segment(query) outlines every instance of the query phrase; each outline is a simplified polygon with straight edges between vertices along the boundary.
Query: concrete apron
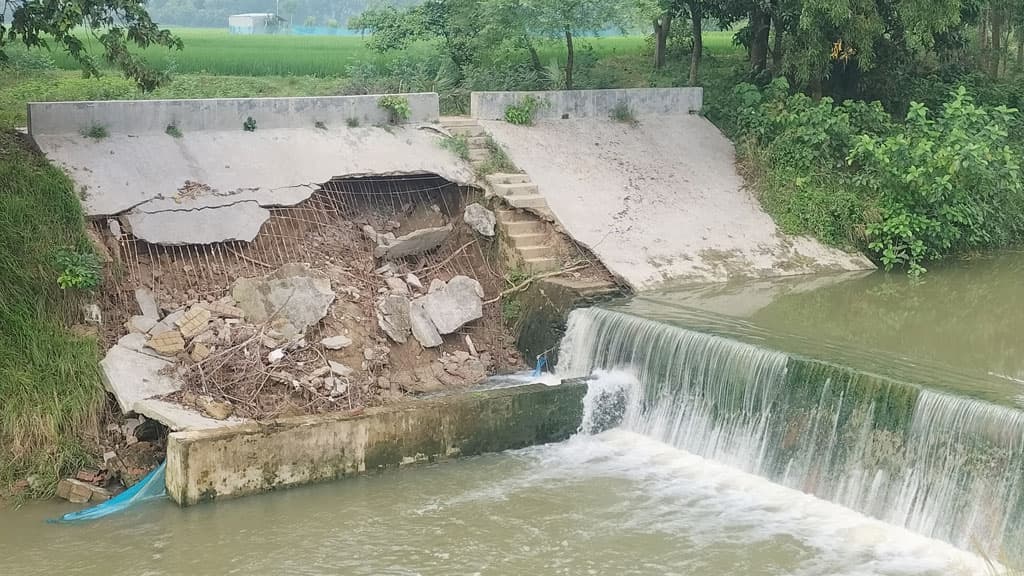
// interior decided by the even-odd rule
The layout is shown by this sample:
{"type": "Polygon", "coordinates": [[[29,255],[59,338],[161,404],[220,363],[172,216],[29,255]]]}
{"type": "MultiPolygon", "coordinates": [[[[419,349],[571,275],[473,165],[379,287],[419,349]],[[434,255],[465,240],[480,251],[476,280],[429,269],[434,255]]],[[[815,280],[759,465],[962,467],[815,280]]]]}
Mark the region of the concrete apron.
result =
{"type": "Polygon", "coordinates": [[[571,381],[552,387],[539,384],[494,390],[469,392],[408,401],[369,409],[358,415],[330,414],[283,419],[266,423],[247,423],[216,429],[172,433],[168,438],[166,480],[167,492],[178,505],[189,506],[208,500],[242,496],[298,485],[335,479],[414,464],[482,454],[565,440],[575,433],[581,424],[586,382],[571,381]]]}

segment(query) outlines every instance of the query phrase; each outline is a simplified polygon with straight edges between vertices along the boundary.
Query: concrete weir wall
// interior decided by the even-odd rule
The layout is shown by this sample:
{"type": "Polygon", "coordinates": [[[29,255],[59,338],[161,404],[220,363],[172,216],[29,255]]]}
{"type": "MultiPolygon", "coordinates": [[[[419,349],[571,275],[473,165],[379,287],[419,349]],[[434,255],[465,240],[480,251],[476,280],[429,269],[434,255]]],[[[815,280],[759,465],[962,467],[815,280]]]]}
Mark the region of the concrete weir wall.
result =
{"type": "MultiPolygon", "coordinates": [[[[77,133],[95,126],[102,126],[112,133],[163,132],[172,124],[183,132],[239,130],[248,117],[253,117],[259,129],[293,128],[313,128],[315,121],[330,126],[342,126],[352,118],[365,125],[385,124],[388,120],[388,113],[378,105],[379,95],[359,96],[166,100],[65,102],[28,103],[28,127],[31,135],[77,133]]],[[[434,93],[400,94],[408,99],[410,107],[409,123],[437,122],[439,118],[438,94],[434,93]]]]}
{"type": "Polygon", "coordinates": [[[333,414],[285,419],[267,423],[252,423],[217,429],[171,434],[168,439],[166,477],[167,490],[173,500],[185,507],[207,500],[241,496],[297,485],[341,478],[405,465],[526,447],[531,445],[566,440],[581,424],[586,382],[574,381],[551,387],[540,384],[419,399],[367,410],[356,416],[333,414]]]}
{"type": "Polygon", "coordinates": [[[601,117],[607,118],[618,104],[627,103],[635,115],[641,116],[685,114],[698,112],[703,106],[703,89],[699,87],[659,88],[553,91],[473,92],[471,96],[471,116],[483,120],[503,120],[506,107],[520,103],[526,96],[531,96],[542,102],[546,102],[535,111],[534,118],[539,119],[551,119],[601,117]]]}

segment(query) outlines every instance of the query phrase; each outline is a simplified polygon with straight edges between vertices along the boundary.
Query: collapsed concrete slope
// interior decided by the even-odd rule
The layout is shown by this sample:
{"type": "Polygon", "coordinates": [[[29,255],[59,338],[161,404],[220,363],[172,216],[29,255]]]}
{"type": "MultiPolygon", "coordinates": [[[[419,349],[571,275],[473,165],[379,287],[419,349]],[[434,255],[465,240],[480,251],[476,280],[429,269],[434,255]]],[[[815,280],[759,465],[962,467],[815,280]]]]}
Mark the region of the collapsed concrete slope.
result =
{"type": "Polygon", "coordinates": [[[738,277],[762,277],[874,268],[865,257],[830,248],[810,238],[784,235],[760,206],[736,170],[733,145],[710,121],[692,113],[696,96],[671,98],[676,114],[662,114],[654,94],[643,90],[611,91],[582,91],[578,99],[537,93],[536,98],[549,98],[534,126],[515,126],[494,118],[499,111],[489,97],[508,99],[506,94],[490,93],[474,95],[474,113],[519,168],[528,173],[567,232],[594,252],[608,268],[638,290],[672,281],[722,281],[738,277]],[[629,105],[640,120],[638,124],[615,122],[608,117],[613,106],[620,102],[629,105]]]}

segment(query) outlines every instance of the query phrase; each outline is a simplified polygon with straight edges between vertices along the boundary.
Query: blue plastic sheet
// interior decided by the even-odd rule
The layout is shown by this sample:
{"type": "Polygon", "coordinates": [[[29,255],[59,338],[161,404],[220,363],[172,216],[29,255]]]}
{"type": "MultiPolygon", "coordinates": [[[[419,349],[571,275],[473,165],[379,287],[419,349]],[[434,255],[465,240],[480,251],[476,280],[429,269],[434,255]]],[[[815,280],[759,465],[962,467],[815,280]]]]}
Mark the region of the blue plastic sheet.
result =
{"type": "Polygon", "coordinates": [[[541,375],[544,368],[546,364],[546,355],[539,355],[537,359],[536,365],[532,375],[535,377],[539,377],[541,375]]]}
{"type": "Polygon", "coordinates": [[[54,522],[70,523],[90,521],[123,511],[130,507],[151,500],[166,498],[165,477],[165,464],[162,463],[145,477],[129,489],[110,500],[76,512],[68,513],[54,522]]]}

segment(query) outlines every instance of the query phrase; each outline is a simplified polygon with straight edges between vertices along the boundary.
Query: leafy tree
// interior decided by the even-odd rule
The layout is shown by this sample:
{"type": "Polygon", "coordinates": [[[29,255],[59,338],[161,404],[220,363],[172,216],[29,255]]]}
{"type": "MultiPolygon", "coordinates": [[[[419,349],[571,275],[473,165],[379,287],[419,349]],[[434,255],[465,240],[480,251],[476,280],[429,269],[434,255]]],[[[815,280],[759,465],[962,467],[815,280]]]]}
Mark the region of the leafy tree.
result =
{"type": "Polygon", "coordinates": [[[88,76],[99,76],[99,67],[94,57],[86,51],[83,41],[76,33],[76,28],[85,27],[103,47],[104,57],[145,90],[153,90],[164,78],[166,74],[148,67],[140,57],[129,50],[131,43],[142,48],[153,45],[181,50],[182,42],[165,29],[160,29],[148,15],[143,0],[5,0],[0,10],[0,62],[7,59],[5,47],[18,42],[30,48],[49,48],[51,43],[63,49],[79,62],[88,76]]]}

